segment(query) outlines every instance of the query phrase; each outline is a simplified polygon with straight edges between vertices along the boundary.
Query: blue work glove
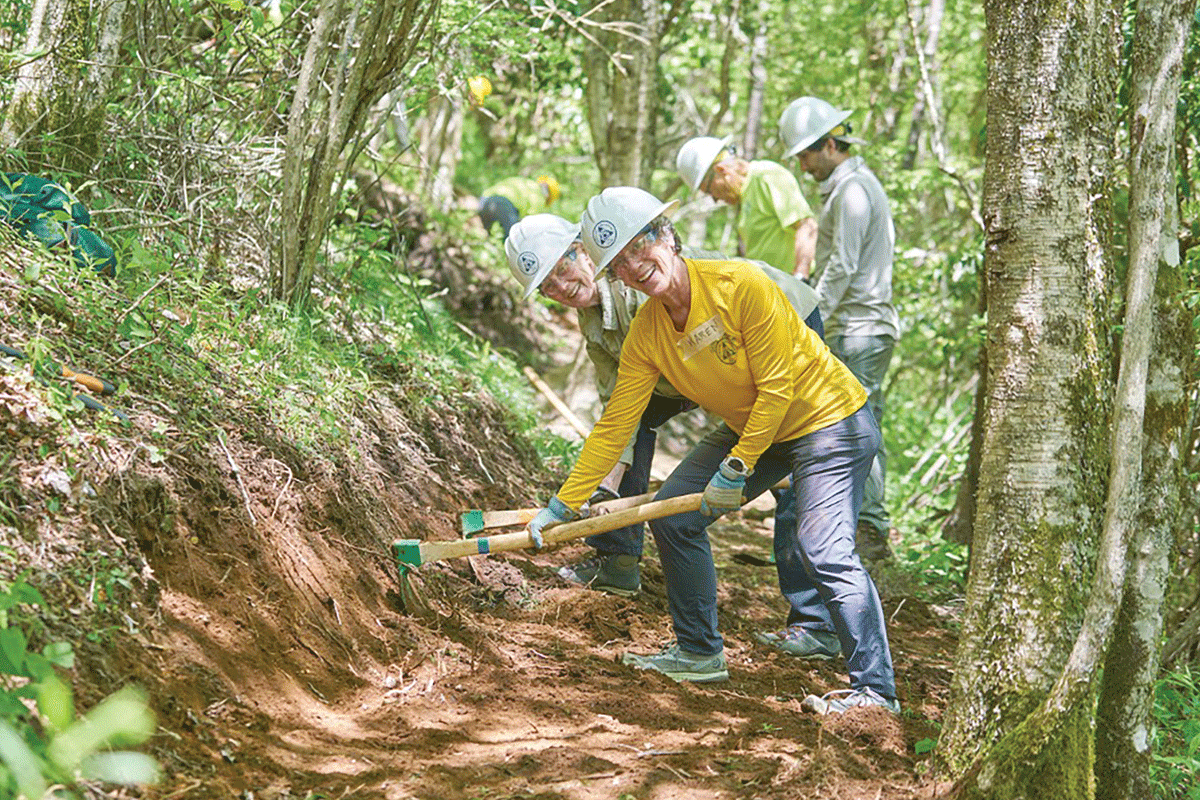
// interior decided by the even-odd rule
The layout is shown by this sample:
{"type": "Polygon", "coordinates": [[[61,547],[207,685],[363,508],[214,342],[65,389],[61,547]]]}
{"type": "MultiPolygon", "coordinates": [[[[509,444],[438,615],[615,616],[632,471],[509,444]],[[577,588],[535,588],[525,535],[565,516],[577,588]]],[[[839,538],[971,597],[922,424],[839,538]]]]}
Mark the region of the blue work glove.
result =
{"type": "Polygon", "coordinates": [[[574,518],[575,514],[554,495],[549,502],[548,506],[540,510],[528,524],[527,529],[533,541],[534,549],[541,549],[544,545],[542,531],[547,525],[566,522],[574,518]]]}
{"type": "Polygon", "coordinates": [[[742,493],[747,478],[751,471],[747,469],[741,459],[730,456],[724,459],[716,472],[710,480],[703,494],[700,507],[701,513],[707,516],[717,517],[740,508],[742,501],[742,493]]]}

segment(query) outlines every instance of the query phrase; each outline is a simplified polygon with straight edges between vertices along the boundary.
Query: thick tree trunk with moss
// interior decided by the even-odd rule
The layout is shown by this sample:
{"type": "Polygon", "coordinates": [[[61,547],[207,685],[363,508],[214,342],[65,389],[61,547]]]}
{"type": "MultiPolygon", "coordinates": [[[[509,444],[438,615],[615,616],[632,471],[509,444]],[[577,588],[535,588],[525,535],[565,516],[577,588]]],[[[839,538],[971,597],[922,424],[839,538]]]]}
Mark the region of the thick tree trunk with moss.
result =
{"type": "Polygon", "coordinates": [[[1087,798],[1092,792],[1091,701],[1061,711],[1053,732],[1021,728],[1048,693],[1066,663],[1082,621],[1105,499],[1112,387],[1107,319],[1111,274],[1107,251],[1112,216],[1106,199],[1111,176],[1120,5],[1110,1],[985,0],[989,37],[988,135],[985,186],[988,375],[972,560],[963,631],[940,750],[961,798],[1087,798]]]}
{"type": "MultiPolygon", "coordinates": [[[[1129,225],[1131,298],[1136,277],[1143,269],[1157,275],[1154,314],[1145,323],[1153,326],[1153,344],[1136,342],[1149,352],[1139,497],[1128,549],[1128,572],[1114,635],[1104,666],[1104,678],[1097,711],[1097,798],[1112,800],[1153,795],[1149,772],[1154,681],[1160,666],[1160,644],[1173,529],[1180,518],[1184,483],[1181,458],[1188,413],[1187,376],[1191,375],[1191,318],[1182,304],[1174,171],[1172,154],[1176,117],[1173,99],[1179,94],[1183,53],[1197,0],[1142,0],[1137,7],[1130,85],[1130,182],[1129,225]]],[[[1131,327],[1127,324],[1122,367],[1135,344],[1131,327]]]]}

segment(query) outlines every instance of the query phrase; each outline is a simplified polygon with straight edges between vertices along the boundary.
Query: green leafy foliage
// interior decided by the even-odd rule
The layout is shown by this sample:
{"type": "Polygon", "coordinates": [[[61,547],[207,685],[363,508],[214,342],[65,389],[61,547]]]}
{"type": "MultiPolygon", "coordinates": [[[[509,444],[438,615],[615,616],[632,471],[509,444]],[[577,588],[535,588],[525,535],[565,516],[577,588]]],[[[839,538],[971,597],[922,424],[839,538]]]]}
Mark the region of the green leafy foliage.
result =
{"type": "MultiPolygon", "coordinates": [[[[16,621],[24,607],[44,606],[42,595],[22,577],[0,588],[0,795],[41,800],[51,783],[70,788],[80,779],[131,785],[157,783],[160,769],[154,759],[141,753],[112,749],[140,745],[154,733],[157,725],[143,692],[133,687],[126,687],[107,697],[82,717],[76,716],[72,690],[55,669],[73,669],[75,652],[69,642],[50,642],[38,651],[32,650],[26,629],[16,621]]],[[[54,798],[73,798],[77,795],[64,788],[55,792],[54,798]]]]}
{"type": "Polygon", "coordinates": [[[1155,797],[1161,800],[1200,800],[1200,682],[1187,665],[1180,670],[1166,674],[1156,684],[1153,714],[1157,724],[1151,766],[1151,775],[1155,790],[1155,797]]]}

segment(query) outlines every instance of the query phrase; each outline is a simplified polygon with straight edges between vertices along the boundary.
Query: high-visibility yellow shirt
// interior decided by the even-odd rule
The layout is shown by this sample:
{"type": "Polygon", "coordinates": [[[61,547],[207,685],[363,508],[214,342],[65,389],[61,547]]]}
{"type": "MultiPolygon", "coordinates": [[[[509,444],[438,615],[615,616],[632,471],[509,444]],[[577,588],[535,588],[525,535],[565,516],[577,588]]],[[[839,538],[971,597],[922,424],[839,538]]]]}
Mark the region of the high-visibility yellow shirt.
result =
{"type": "Polygon", "coordinates": [[[518,176],[514,176],[502,180],[484,190],[479,197],[495,195],[504,197],[512,202],[522,217],[545,210],[547,196],[540,183],[534,179],[518,176]]]}
{"type": "Polygon", "coordinates": [[[746,257],[763,261],[789,274],[796,271],[796,225],[802,220],[813,216],[812,210],[803,195],[795,176],[783,166],[771,161],[750,161],[746,179],[738,206],[737,230],[745,246],[746,257]]]}
{"type": "Polygon", "coordinates": [[[761,270],[745,261],[685,260],[691,287],[691,305],[683,333],[676,330],[662,301],[652,297],[638,310],[623,346],[616,386],[602,416],[585,443],[580,456],[557,497],[570,508],[578,509],[616,462],[634,430],[660,376],[665,377],[677,390],[726,422],[740,437],[732,452],[751,468],[771,443],[799,438],[849,417],[866,403],[867,392],[847,368],[829,352],[823,341],[801,321],[781,289],[761,270]]]}

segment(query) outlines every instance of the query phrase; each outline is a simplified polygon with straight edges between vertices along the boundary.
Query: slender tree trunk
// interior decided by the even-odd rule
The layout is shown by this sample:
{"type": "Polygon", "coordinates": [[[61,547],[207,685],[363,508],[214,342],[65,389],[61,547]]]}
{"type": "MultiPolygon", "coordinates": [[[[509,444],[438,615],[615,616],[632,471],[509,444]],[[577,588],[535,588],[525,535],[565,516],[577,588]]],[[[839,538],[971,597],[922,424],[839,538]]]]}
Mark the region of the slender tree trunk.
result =
{"type": "Polygon", "coordinates": [[[930,98],[937,98],[936,79],[938,74],[936,56],[945,9],[945,0],[929,0],[922,16],[925,30],[925,40],[923,44],[918,39],[918,25],[912,6],[912,0],[906,0],[906,9],[915,52],[918,58],[920,67],[920,78],[919,87],[912,111],[910,128],[905,156],[902,163],[902,169],[909,170],[913,168],[920,153],[920,140],[927,115],[933,120],[934,152],[944,148],[940,123],[940,108],[935,102],[930,106],[930,98]]]}
{"type": "Polygon", "coordinates": [[[465,108],[460,94],[451,94],[435,97],[427,104],[426,112],[415,127],[424,173],[422,180],[423,198],[432,206],[447,212],[453,204],[453,177],[461,152],[463,125],[465,121],[465,108]]]}
{"type": "Polygon", "coordinates": [[[749,79],[746,126],[743,141],[743,155],[748,160],[753,160],[756,155],[761,134],[767,76],[766,69],[766,61],[769,42],[767,20],[769,5],[765,0],[759,0],[752,24],[754,31],[750,53],[749,79]]]}
{"type": "Polygon", "coordinates": [[[1130,302],[1122,358],[1122,377],[1134,357],[1145,359],[1150,369],[1144,437],[1144,468],[1136,494],[1127,501],[1137,516],[1130,524],[1129,563],[1116,630],[1104,666],[1104,680],[1097,712],[1096,797],[1111,800],[1152,796],[1149,772],[1154,678],[1158,672],[1169,557],[1174,522],[1179,516],[1183,486],[1180,457],[1189,404],[1185,387],[1191,344],[1190,318],[1179,301],[1180,280],[1174,171],[1171,155],[1176,115],[1174,101],[1180,89],[1182,55],[1197,0],[1140,0],[1133,38],[1129,174],[1130,302]],[[1157,311],[1151,318],[1150,304],[1157,274],[1157,311]]]}
{"type": "Polygon", "coordinates": [[[1107,313],[1111,279],[1107,250],[1112,217],[1106,199],[1111,173],[1120,10],[1115,0],[1080,0],[1047,4],[1041,0],[984,0],[989,34],[989,130],[984,192],[986,230],[988,394],[986,400],[974,540],[963,631],[940,748],[959,797],[997,799],[1029,797],[1076,799],[1092,796],[1092,705],[1090,700],[1059,709],[1051,729],[1022,727],[1051,691],[1069,657],[1082,621],[1102,517],[1108,464],[1111,387],[1107,313]]]}
{"type": "Polygon", "coordinates": [[[662,37],[670,17],[664,14],[658,0],[600,0],[593,6],[602,6],[599,14],[607,29],[596,37],[601,46],[586,48],[584,67],[587,78],[587,115],[602,186],[625,185],[648,188],[655,154],[658,107],[657,67],[662,37]]]}
{"type": "Polygon", "coordinates": [[[414,53],[438,7],[437,0],[382,0],[348,3],[343,0],[323,0],[316,12],[290,109],[281,184],[281,212],[284,220],[277,268],[272,276],[275,295],[296,307],[305,304],[309,296],[317,261],[335,210],[335,179],[339,171],[348,169],[342,155],[350,148],[349,162],[365,146],[366,124],[372,105],[404,79],[400,71],[414,53]]]}

